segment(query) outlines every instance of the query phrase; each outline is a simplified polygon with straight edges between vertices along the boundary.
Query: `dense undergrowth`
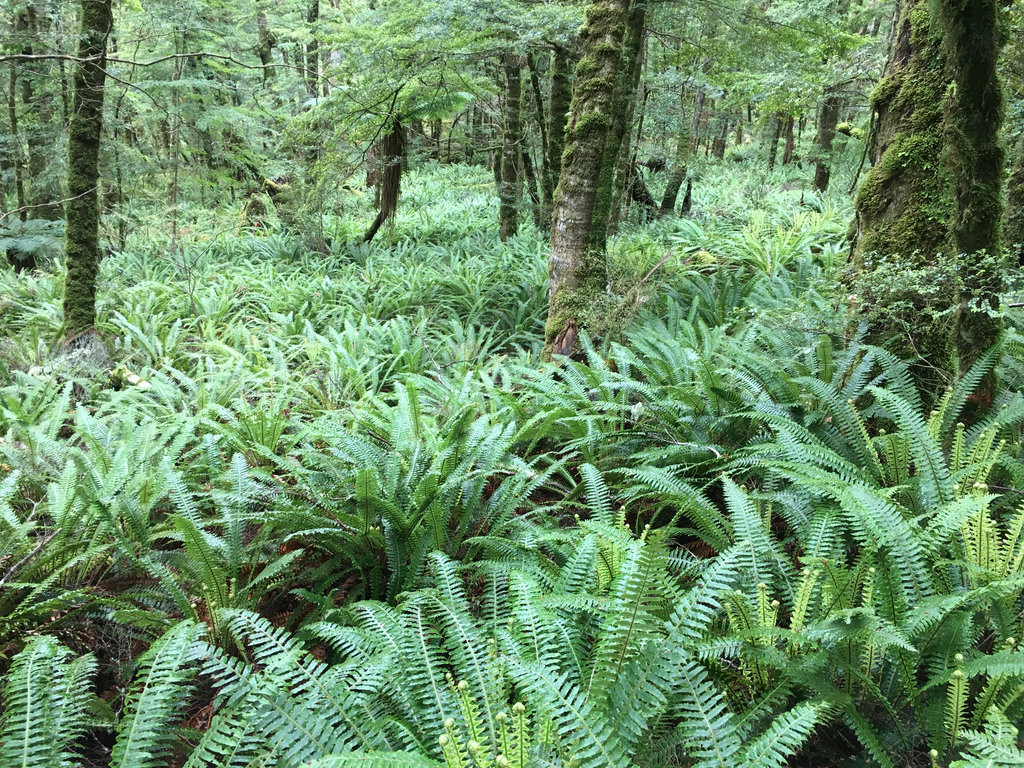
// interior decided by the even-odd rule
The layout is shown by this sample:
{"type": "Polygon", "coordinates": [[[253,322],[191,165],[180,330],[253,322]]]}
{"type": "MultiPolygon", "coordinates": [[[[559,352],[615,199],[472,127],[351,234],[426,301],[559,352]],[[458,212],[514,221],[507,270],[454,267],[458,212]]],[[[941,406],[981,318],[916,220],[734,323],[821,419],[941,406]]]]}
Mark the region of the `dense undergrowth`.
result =
{"type": "Polygon", "coordinates": [[[850,298],[836,287],[848,210],[780,187],[778,176],[753,186],[719,167],[699,190],[695,216],[627,226],[611,245],[615,310],[580,359],[547,366],[538,360],[546,304],[544,246],[530,231],[500,245],[483,172],[439,167],[411,177],[398,223],[382,247],[351,247],[365,202],[326,221],[330,253],[308,253],[288,234],[198,236],[174,254],[144,235],[104,261],[99,328],[113,346],[113,361],[69,360],[50,353],[59,331],[59,272],[0,273],[0,666],[5,673],[0,765],[564,766],[1017,765],[1022,759],[1015,728],[1024,713],[1024,467],[1021,463],[1024,345],[1014,329],[933,407],[925,407],[904,360],[860,343],[848,317],[850,298]],[[992,404],[973,402],[973,386],[995,368],[1003,388],[992,404]]]}

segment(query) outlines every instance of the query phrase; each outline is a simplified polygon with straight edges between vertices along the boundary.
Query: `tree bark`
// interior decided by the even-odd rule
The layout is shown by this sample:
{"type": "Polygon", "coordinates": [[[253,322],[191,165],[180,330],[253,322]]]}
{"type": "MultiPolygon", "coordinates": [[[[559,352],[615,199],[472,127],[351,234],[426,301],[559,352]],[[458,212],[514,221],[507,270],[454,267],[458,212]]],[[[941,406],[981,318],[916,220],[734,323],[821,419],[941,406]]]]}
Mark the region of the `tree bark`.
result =
{"type": "Polygon", "coordinates": [[[312,97],[319,96],[319,44],[316,36],[320,13],[320,0],[310,0],[306,20],[311,39],[306,47],[305,68],[305,80],[308,93],[312,97]]]}
{"type": "Polygon", "coordinates": [[[781,112],[774,116],[772,135],[768,147],[768,154],[767,167],[769,171],[774,170],[776,164],[778,152],[778,145],[782,135],[784,116],[781,112]]]}
{"type": "Polygon", "coordinates": [[[687,92],[684,85],[680,92],[679,130],[677,137],[675,154],[667,183],[660,206],[662,215],[674,212],[678,194],[688,173],[688,163],[691,147],[691,139],[690,126],[687,121],[685,112],[687,92]]]}
{"type": "Polygon", "coordinates": [[[914,350],[917,356],[913,371],[923,392],[932,399],[996,337],[1000,322],[985,311],[996,305],[1000,284],[996,261],[987,255],[999,253],[999,223],[1003,156],[997,137],[1002,114],[1001,96],[994,63],[1000,47],[995,0],[943,0],[936,15],[928,0],[904,0],[899,12],[885,76],[873,94],[876,128],[871,149],[873,166],[857,192],[853,265],[859,274],[869,279],[881,256],[911,274],[913,286],[888,296],[879,285],[877,299],[890,306],[897,299],[913,309],[895,318],[884,312],[872,322],[868,339],[878,344],[895,339],[898,351],[914,350]],[[963,291],[958,296],[957,274],[963,291]]]}
{"type": "Polygon", "coordinates": [[[257,16],[257,24],[258,34],[257,53],[263,66],[262,75],[264,83],[276,76],[276,70],[272,67],[273,59],[273,49],[276,45],[276,37],[269,28],[265,12],[260,12],[257,16]]]}
{"type": "Polygon", "coordinates": [[[406,142],[406,130],[400,115],[393,115],[389,120],[387,131],[376,147],[376,157],[379,163],[378,184],[380,207],[378,215],[364,236],[363,242],[370,242],[385,222],[392,221],[396,215],[400,193],[406,142]]]}
{"type": "MultiPolygon", "coordinates": [[[[998,62],[1003,43],[999,18],[1000,0],[946,0],[941,7],[942,27],[954,86],[947,89],[945,130],[948,156],[955,185],[956,211],[951,229],[963,288],[961,298],[958,333],[960,371],[965,372],[998,338],[1004,326],[999,311],[1000,295],[1003,289],[1001,226],[1003,207],[1002,187],[1005,173],[1005,152],[999,138],[1003,117],[1003,97],[998,71],[998,62]]],[[[994,395],[995,375],[984,381],[977,395],[988,403],[994,395]]]]}
{"type": "Polygon", "coordinates": [[[541,212],[541,218],[550,221],[550,206],[553,200],[554,184],[550,166],[548,128],[546,113],[538,68],[535,55],[529,55],[527,59],[529,70],[531,87],[541,144],[541,153],[540,196],[542,209],[546,207],[547,213],[541,212]]]}
{"type": "Polygon", "coordinates": [[[518,162],[522,144],[522,130],[521,107],[522,86],[521,73],[523,63],[521,57],[510,54],[504,54],[503,61],[505,76],[505,118],[503,135],[501,165],[501,181],[499,187],[499,236],[502,242],[515,235],[518,230],[519,220],[518,206],[521,194],[521,184],[518,172],[518,162]]]}
{"type": "Polygon", "coordinates": [[[840,113],[843,103],[841,97],[832,87],[825,90],[816,136],[817,153],[814,178],[812,189],[816,192],[823,193],[827,190],[830,180],[832,164],[832,151],[840,113]]]}
{"type": "Polygon", "coordinates": [[[644,23],[646,14],[647,0],[632,0],[629,8],[628,21],[623,41],[620,68],[616,76],[609,131],[607,136],[591,229],[592,246],[603,253],[610,228],[618,212],[613,210],[619,205],[624,184],[626,169],[622,161],[622,154],[626,152],[628,161],[629,143],[627,137],[631,128],[637,100],[637,93],[642,67],[644,36],[644,23]]]}
{"type": "Polygon", "coordinates": [[[549,308],[545,331],[544,357],[549,359],[555,354],[570,354],[574,351],[580,328],[587,326],[596,303],[607,290],[607,267],[604,243],[595,243],[590,234],[598,198],[598,186],[611,124],[610,117],[614,105],[616,83],[622,59],[622,48],[629,10],[627,0],[593,0],[586,9],[587,21],[582,33],[582,55],[577,71],[561,173],[556,193],[549,264],[549,308]]]}
{"type": "Polygon", "coordinates": [[[794,128],[795,120],[793,116],[789,116],[786,122],[785,129],[785,144],[783,153],[782,164],[787,165],[793,161],[795,150],[795,145],[794,128]]]}
{"type": "Polygon", "coordinates": [[[731,125],[729,119],[728,114],[722,117],[721,129],[719,134],[715,139],[712,146],[712,154],[716,159],[723,160],[727,144],[727,139],[731,125]]]}
{"type": "Polygon", "coordinates": [[[548,145],[547,149],[548,163],[552,180],[552,200],[546,202],[553,206],[554,200],[554,189],[558,186],[561,172],[563,151],[565,146],[565,135],[572,95],[572,56],[568,48],[556,45],[552,59],[551,87],[548,108],[548,145]]]}
{"type": "Polygon", "coordinates": [[[89,330],[95,325],[95,286],[100,258],[98,194],[99,184],[99,155],[103,122],[103,110],[107,40],[113,25],[112,0],[81,0],[81,32],[73,81],[72,106],[68,136],[68,202],[66,208],[66,257],[67,271],[63,306],[65,333],[71,336],[89,330]]]}

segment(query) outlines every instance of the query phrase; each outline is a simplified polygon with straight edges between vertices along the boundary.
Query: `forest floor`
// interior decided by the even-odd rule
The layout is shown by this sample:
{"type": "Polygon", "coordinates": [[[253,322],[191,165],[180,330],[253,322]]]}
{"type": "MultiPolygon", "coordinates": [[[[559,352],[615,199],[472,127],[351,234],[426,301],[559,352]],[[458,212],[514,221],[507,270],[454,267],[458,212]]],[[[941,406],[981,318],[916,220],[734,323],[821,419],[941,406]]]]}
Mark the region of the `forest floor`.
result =
{"type": "MultiPolygon", "coordinates": [[[[42,636],[97,661],[80,671],[97,700],[53,699],[82,723],[67,747],[95,766],[149,749],[172,765],[218,765],[230,741],[249,763],[266,758],[297,765],[354,750],[389,765],[462,765],[444,746],[501,722],[510,702],[525,700],[534,727],[532,765],[793,765],[929,764],[928,746],[961,758],[987,737],[1011,750],[997,713],[973,740],[989,715],[978,692],[1021,679],[1020,544],[1024,357],[1015,314],[1005,344],[983,361],[1003,382],[992,411],[958,427],[971,390],[959,385],[933,412],[896,356],[860,344],[843,282],[850,207],[841,191],[822,199],[789,183],[790,168],[767,176],[739,162],[708,166],[696,179],[693,214],[626,225],[610,244],[612,310],[575,361],[541,364],[547,244],[527,223],[509,243],[498,242],[491,174],[482,168],[428,166],[407,176],[398,219],[371,245],[353,245],[371,217],[369,196],[356,194],[321,220],[327,253],[310,251],[287,232],[240,233],[236,213],[184,212],[178,247],[169,249],[165,228],[142,228],[102,265],[98,329],[111,346],[110,362],[56,355],[62,274],[58,271],[0,272],[0,587],[0,672],[9,672],[4,728],[12,729],[26,658],[45,657],[56,680],[74,674],[42,636]],[[720,741],[720,763],[702,746],[709,716],[720,741]],[[946,681],[961,667],[977,684],[952,691],[946,681]],[[326,707],[313,735],[294,724],[326,707]]],[[[992,694],[1007,718],[1020,717],[1021,700],[992,694]]]]}

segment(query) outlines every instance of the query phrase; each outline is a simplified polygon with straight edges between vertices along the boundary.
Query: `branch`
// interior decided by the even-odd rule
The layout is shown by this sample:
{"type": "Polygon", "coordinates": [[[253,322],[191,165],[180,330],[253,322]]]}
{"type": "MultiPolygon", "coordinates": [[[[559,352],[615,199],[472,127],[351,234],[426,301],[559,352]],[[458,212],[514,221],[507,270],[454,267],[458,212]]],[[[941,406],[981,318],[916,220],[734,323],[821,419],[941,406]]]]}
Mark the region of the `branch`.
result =
{"type": "Polygon", "coordinates": [[[8,218],[33,209],[59,206],[83,197],[96,191],[99,187],[95,187],[77,196],[39,204],[29,205],[14,209],[8,212],[0,213],[0,226],[8,218]]]}

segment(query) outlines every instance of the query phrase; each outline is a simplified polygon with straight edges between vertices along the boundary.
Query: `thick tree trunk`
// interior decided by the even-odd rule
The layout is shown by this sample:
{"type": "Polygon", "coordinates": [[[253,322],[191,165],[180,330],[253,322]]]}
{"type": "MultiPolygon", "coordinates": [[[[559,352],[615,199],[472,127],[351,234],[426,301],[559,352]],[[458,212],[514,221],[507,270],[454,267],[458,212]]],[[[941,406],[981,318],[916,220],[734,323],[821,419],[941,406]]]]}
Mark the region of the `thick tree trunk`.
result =
{"type": "Polygon", "coordinates": [[[622,59],[622,45],[629,13],[627,0],[592,0],[587,9],[587,22],[582,32],[582,56],[577,72],[560,178],[556,193],[549,267],[549,310],[545,330],[544,358],[557,354],[572,354],[581,328],[586,326],[607,288],[607,267],[604,243],[593,243],[591,229],[598,198],[598,186],[611,124],[610,119],[615,99],[615,87],[622,59]]]}
{"type": "MultiPolygon", "coordinates": [[[[964,373],[997,339],[1004,325],[998,311],[1002,282],[1001,221],[1003,209],[1002,187],[1005,173],[1005,153],[999,137],[1003,116],[1003,98],[998,72],[998,61],[1003,43],[999,18],[1000,0],[946,0],[942,5],[943,38],[947,48],[954,87],[948,90],[945,108],[947,151],[955,184],[956,208],[952,232],[963,289],[961,300],[958,335],[960,369],[964,373]]],[[[995,379],[991,375],[977,394],[983,402],[990,402],[994,395],[995,379]]]]}
{"type": "Polygon", "coordinates": [[[832,151],[840,113],[843,103],[838,93],[830,87],[825,93],[818,124],[816,137],[817,153],[813,186],[813,191],[822,193],[826,191],[830,180],[832,164],[832,151]]]}
{"type": "Polygon", "coordinates": [[[518,230],[519,220],[518,206],[521,195],[521,185],[518,172],[518,163],[522,145],[522,132],[521,103],[522,87],[521,72],[523,63],[521,58],[510,54],[504,54],[503,59],[505,78],[505,119],[502,145],[501,168],[501,181],[499,187],[499,235],[502,242],[515,235],[518,230]]]}
{"type": "Polygon", "coordinates": [[[68,202],[66,208],[66,259],[67,271],[63,306],[65,333],[74,336],[95,326],[95,286],[100,258],[98,194],[99,184],[99,155],[103,121],[103,110],[107,40],[113,25],[111,0],[81,0],[81,34],[78,46],[78,59],[73,78],[72,108],[68,136],[68,202]]]}
{"type": "Polygon", "coordinates": [[[886,72],[872,96],[876,127],[870,148],[873,166],[859,188],[856,200],[856,233],[852,263],[871,295],[860,297],[863,304],[883,308],[870,316],[869,341],[890,344],[895,352],[915,355],[914,374],[926,396],[935,397],[944,389],[959,369],[955,309],[959,299],[952,274],[959,246],[952,230],[957,216],[957,195],[962,193],[948,161],[948,142],[944,125],[951,94],[947,50],[940,25],[932,17],[930,0],[904,0],[899,10],[886,72]],[[893,270],[908,272],[908,280],[894,280],[893,270]],[[871,279],[876,269],[886,269],[885,277],[871,279]]]}

